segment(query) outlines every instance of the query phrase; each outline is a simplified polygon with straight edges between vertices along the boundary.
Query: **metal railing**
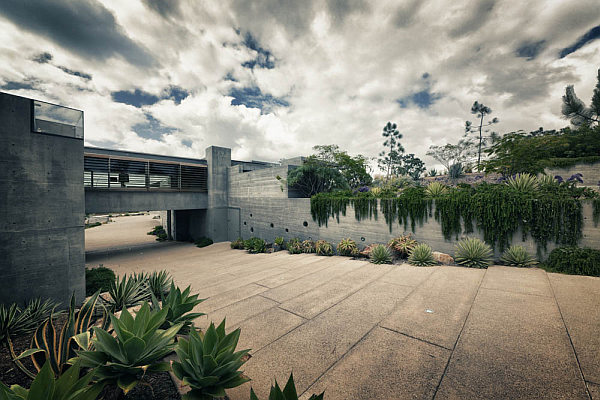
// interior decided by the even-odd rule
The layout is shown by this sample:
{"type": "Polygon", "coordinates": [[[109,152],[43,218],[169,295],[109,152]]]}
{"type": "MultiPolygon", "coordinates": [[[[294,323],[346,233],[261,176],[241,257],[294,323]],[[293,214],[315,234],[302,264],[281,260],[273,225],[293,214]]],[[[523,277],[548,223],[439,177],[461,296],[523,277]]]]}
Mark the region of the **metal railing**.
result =
{"type": "Polygon", "coordinates": [[[116,157],[85,154],[84,159],[84,186],[86,190],[131,190],[164,191],[184,191],[207,192],[207,167],[202,165],[131,158],[127,157],[116,157]]]}

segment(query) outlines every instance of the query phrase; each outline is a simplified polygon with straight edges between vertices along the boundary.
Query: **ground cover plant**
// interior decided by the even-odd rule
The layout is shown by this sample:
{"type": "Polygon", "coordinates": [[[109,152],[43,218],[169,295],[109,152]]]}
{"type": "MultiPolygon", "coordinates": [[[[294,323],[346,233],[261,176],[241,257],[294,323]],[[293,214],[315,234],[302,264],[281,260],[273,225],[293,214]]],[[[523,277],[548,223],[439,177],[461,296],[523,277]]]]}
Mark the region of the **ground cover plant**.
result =
{"type": "Polygon", "coordinates": [[[157,236],[156,240],[159,241],[164,241],[168,240],[168,235],[163,226],[161,225],[157,225],[153,228],[154,229],[146,234],[150,235],[154,235],[157,236]]]}
{"type": "Polygon", "coordinates": [[[566,247],[558,247],[551,251],[547,260],[541,265],[549,271],[556,272],[579,275],[600,276],[600,250],[597,249],[583,248],[572,246],[566,247]]]}
{"type": "Polygon", "coordinates": [[[213,240],[209,238],[205,237],[202,237],[194,241],[195,245],[200,248],[208,246],[212,244],[213,244],[213,240]]]}

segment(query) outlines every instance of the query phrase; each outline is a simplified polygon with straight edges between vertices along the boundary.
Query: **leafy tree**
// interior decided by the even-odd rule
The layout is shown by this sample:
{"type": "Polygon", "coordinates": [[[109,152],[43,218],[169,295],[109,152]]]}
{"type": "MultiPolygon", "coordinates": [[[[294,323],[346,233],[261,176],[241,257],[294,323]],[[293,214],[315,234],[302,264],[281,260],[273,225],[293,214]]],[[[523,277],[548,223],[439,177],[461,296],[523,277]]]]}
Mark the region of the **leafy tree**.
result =
{"type": "Polygon", "coordinates": [[[308,157],[305,161],[303,165],[290,171],[288,174],[287,183],[289,187],[299,190],[302,195],[306,197],[310,197],[318,193],[325,192],[330,192],[334,190],[347,190],[349,187],[347,180],[339,170],[324,162],[314,157],[308,157]]]}
{"type": "MultiPolygon", "coordinates": [[[[472,106],[471,110],[471,114],[474,114],[479,120],[479,126],[473,126],[471,121],[465,121],[465,133],[468,134],[472,132],[478,131],[479,135],[478,154],[477,166],[478,172],[480,169],[482,146],[484,143],[483,131],[484,123],[484,118],[488,115],[492,113],[491,109],[483,104],[475,101],[472,106]]],[[[495,117],[484,126],[489,126],[495,124],[499,122],[498,118],[495,117]]]]}
{"type": "Polygon", "coordinates": [[[399,174],[404,175],[408,175],[415,180],[419,179],[421,174],[426,170],[424,162],[417,157],[413,153],[401,156],[402,161],[402,165],[398,169],[399,174]]]}
{"type": "Polygon", "coordinates": [[[600,68],[598,71],[597,83],[592,96],[590,107],[586,107],[583,101],[580,100],[575,93],[573,85],[568,85],[565,90],[565,95],[561,98],[563,99],[562,112],[563,116],[567,119],[575,126],[589,125],[594,123],[600,125],[600,68]]]}
{"type": "Polygon", "coordinates": [[[345,151],[341,151],[338,145],[317,145],[312,149],[318,152],[312,156],[322,161],[339,170],[346,180],[351,188],[357,188],[363,186],[370,185],[373,179],[369,173],[368,158],[361,155],[351,156],[345,151]]]}
{"type": "Polygon", "coordinates": [[[381,169],[386,172],[386,180],[393,174],[398,174],[398,170],[402,165],[402,153],[404,153],[404,149],[399,140],[404,136],[398,131],[396,123],[387,122],[383,129],[382,136],[386,139],[384,142],[384,149],[379,155],[378,164],[381,169]]]}
{"type": "Polygon", "coordinates": [[[474,144],[472,140],[468,139],[462,139],[456,144],[448,144],[441,146],[436,146],[434,145],[430,146],[429,150],[426,154],[439,161],[448,171],[452,165],[460,163],[465,165],[474,155],[474,144]]]}

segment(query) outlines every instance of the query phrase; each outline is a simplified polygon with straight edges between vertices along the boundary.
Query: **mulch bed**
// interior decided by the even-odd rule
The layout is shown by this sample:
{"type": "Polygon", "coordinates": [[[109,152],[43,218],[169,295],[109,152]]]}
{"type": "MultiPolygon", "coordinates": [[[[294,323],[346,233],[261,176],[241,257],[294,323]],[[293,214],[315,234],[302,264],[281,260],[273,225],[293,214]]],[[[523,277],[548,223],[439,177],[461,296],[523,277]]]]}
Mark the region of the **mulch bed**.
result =
{"type": "MultiPolygon", "coordinates": [[[[163,372],[145,376],[143,381],[124,398],[130,400],[180,400],[181,398],[168,372],[163,372]]],[[[17,367],[13,362],[8,348],[5,346],[0,349],[0,381],[8,386],[16,384],[26,388],[30,387],[32,380],[17,367]]],[[[12,341],[15,353],[17,355],[30,348],[33,333],[13,338],[12,341]]],[[[58,332],[66,320],[66,315],[60,315],[54,319],[54,324],[58,332]]],[[[36,371],[30,358],[28,357],[21,360],[22,364],[32,372],[36,371]]],[[[111,392],[110,388],[106,388],[103,394],[106,397],[98,397],[108,400],[116,400],[117,398],[111,392]]]]}

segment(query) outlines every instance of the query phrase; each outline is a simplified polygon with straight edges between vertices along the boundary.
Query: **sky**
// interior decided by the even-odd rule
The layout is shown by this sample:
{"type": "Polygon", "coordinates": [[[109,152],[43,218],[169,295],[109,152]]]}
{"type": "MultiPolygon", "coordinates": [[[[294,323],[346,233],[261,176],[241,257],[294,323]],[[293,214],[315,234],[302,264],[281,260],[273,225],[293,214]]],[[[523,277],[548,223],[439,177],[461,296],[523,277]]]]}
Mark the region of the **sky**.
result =
{"type": "Polygon", "coordinates": [[[376,157],[383,147],[382,129],[388,121],[397,123],[405,150],[423,159],[429,168],[440,165],[425,154],[430,146],[456,142],[463,136],[465,120],[474,119],[469,110],[475,100],[490,107],[500,122],[493,127],[499,134],[517,130],[556,129],[569,125],[559,114],[565,86],[573,83],[578,97],[589,104],[600,63],[600,8],[596,0],[527,0],[407,0],[403,1],[327,0],[178,1],[174,0],[3,0],[0,4],[0,91],[77,108],[85,112],[85,145],[177,156],[203,158],[208,145],[231,147],[233,159],[273,161],[311,153],[314,145],[337,144],[348,153],[376,157]]]}

